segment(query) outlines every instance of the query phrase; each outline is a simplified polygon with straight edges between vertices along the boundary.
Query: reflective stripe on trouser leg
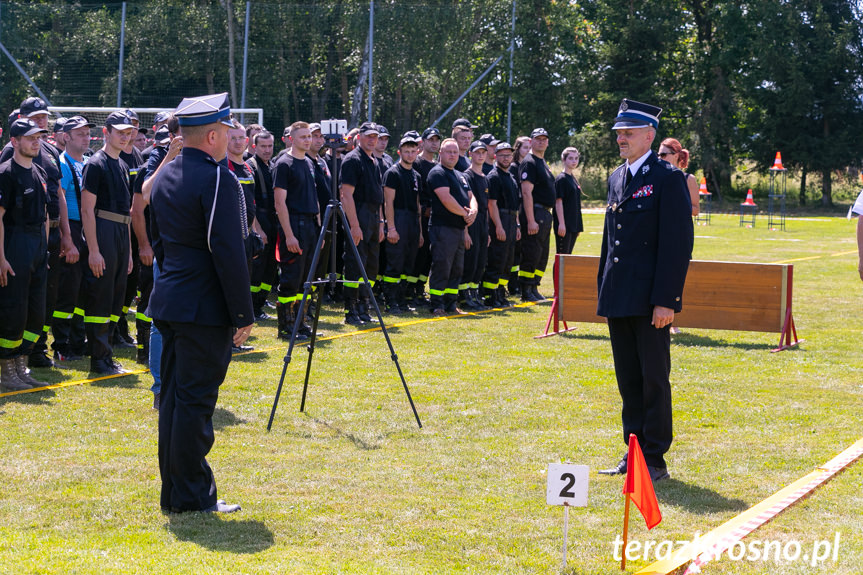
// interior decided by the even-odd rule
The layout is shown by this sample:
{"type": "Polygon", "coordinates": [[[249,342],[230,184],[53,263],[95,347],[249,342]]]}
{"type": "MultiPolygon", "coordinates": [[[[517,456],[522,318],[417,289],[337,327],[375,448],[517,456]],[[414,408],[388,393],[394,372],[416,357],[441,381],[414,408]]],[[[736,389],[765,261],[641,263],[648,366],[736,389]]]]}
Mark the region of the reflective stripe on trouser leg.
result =
{"type": "Polygon", "coordinates": [[[429,282],[429,289],[432,309],[444,307],[446,303],[457,298],[458,285],[463,271],[464,245],[464,229],[444,226],[432,226],[429,231],[431,244],[432,261],[429,282]]]}

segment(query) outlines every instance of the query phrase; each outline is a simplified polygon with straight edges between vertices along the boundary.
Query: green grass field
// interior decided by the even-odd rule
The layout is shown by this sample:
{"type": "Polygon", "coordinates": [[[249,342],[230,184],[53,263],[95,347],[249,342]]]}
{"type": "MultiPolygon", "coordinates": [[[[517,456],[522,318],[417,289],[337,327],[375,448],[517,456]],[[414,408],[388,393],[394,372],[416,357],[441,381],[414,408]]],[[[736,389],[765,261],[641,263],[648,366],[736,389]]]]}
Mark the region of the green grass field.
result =
{"type": "MultiPolygon", "coordinates": [[[[157,423],[146,374],[0,398],[0,573],[559,573],[564,509],[545,505],[546,466],[562,460],[591,466],[589,507],[570,510],[569,574],[620,573],[612,546],[623,525],[622,478],[599,476],[594,471],[616,461],[623,452],[618,398],[606,328],[600,324],[580,324],[569,334],[537,341],[550,308],[548,304],[398,327],[405,319],[388,317],[391,337],[424,425],[418,429],[380,332],[322,342],[316,349],[306,414],[298,411],[307,352],[296,348],[272,431],[265,431],[286,347],[276,340],[274,321],[257,327],[251,343],[263,351],[234,359],[215,414],[216,443],[210,457],[222,498],[244,505],[241,513],[220,517],[201,514],[163,515],[158,506],[157,423]]],[[[714,216],[712,226],[697,226],[694,258],[769,263],[805,258],[795,263],[795,316],[799,335],[807,341],[798,348],[773,355],[779,335],[688,329],[672,339],[672,379],[676,438],[668,457],[672,479],[656,486],[664,521],[649,533],[636,513],[629,536],[638,541],[689,540],[712,529],[809,472],[861,438],[860,413],[863,391],[861,282],[856,271],[854,223],[840,218],[789,218],[786,232],[766,231],[766,218],[760,215],[755,229],[738,228],[737,216],[714,216]]],[[[800,543],[804,553],[817,541],[840,539],[837,562],[719,560],[706,566],[703,573],[860,573],[863,569],[863,537],[861,533],[863,462],[858,462],[746,539],[800,543]]],[[[602,216],[590,213],[574,253],[598,255],[602,216]]],[[[322,329],[329,335],[354,330],[338,323],[342,312],[325,308],[322,329]]],[[[52,381],[85,379],[86,361],[71,369],[46,372],[52,381]]],[[[630,573],[650,563],[638,559],[627,564],[630,573]]],[[[119,359],[131,368],[131,352],[119,359]]]]}

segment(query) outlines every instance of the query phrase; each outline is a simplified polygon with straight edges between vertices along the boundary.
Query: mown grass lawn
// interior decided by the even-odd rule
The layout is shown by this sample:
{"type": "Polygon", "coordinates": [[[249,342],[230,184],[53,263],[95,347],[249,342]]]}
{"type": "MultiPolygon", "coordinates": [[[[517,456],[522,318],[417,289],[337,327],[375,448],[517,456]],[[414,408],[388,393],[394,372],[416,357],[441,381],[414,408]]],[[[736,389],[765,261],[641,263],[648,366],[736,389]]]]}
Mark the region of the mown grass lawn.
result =
{"type": "MultiPolygon", "coordinates": [[[[612,545],[622,526],[622,479],[596,475],[595,470],[615,462],[623,451],[617,394],[606,327],[583,324],[567,335],[537,341],[550,308],[548,304],[398,327],[406,319],[388,317],[392,339],[424,426],[417,427],[380,332],[321,342],[315,352],[306,414],[297,411],[307,355],[303,347],[296,348],[272,431],[265,431],[285,351],[269,321],[255,329],[253,343],[260,351],[234,359],[214,418],[218,436],[210,458],[222,498],[244,505],[241,513],[220,517],[197,514],[166,516],[159,511],[156,426],[147,374],[0,398],[0,573],[559,573],[563,511],[545,504],[545,471],[549,463],[564,460],[591,466],[589,507],[570,510],[569,573],[618,573],[612,545]]],[[[854,224],[839,218],[789,218],[786,232],[768,231],[760,215],[755,229],[738,228],[737,215],[714,216],[711,226],[696,226],[695,258],[770,263],[809,257],[795,263],[795,316],[799,334],[807,341],[798,348],[772,355],[779,335],[688,329],[672,339],[672,378],[676,438],[668,457],[672,479],[656,486],[664,521],[649,533],[635,514],[629,536],[640,541],[688,540],[715,527],[822,464],[860,438],[863,371],[861,284],[856,271],[854,224]]],[[[860,573],[862,560],[863,461],[852,466],[748,538],[800,543],[804,551],[840,532],[838,559],[814,567],[808,562],[719,561],[706,565],[704,573],[860,573]]],[[[602,216],[591,213],[575,252],[598,255],[602,216]]],[[[328,307],[322,317],[327,336],[353,330],[338,323],[341,311],[328,307]]],[[[86,361],[72,369],[49,371],[52,382],[86,378],[86,361]]],[[[628,564],[630,573],[649,563],[639,559],[628,564]]],[[[121,354],[123,363],[132,367],[131,354],[121,354]]]]}

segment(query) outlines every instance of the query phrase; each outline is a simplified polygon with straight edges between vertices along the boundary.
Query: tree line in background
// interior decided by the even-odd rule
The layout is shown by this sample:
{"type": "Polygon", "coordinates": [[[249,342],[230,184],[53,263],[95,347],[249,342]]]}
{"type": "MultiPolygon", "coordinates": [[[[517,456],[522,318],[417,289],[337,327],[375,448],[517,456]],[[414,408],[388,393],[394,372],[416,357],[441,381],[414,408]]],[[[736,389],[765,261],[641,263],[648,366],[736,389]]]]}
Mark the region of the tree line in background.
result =
{"type": "MultiPolygon", "coordinates": [[[[500,138],[506,134],[508,97],[512,95],[512,137],[542,125],[550,133],[552,155],[575,143],[589,165],[609,168],[619,162],[610,123],[623,96],[664,107],[658,138],[674,136],[693,152],[692,170],[703,170],[712,193],[733,196],[732,175],[742,166],[763,170],[771,166],[776,150],[801,179],[800,203],[806,203],[807,182],[820,181],[820,200],[832,204],[832,174],[863,164],[863,6],[859,0],[592,0],[586,1],[516,0],[512,83],[509,87],[509,48],[512,38],[512,0],[446,0],[417,2],[375,1],[372,82],[372,119],[387,126],[393,134],[428,126],[500,56],[501,61],[440,124],[446,129],[455,117],[465,116],[500,138]]],[[[369,1],[332,0],[325,2],[251,3],[245,106],[265,109],[265,124],[275,132],[294,121],[341,117],[357,122],[366,119],[369,1]]],[[[134,107],[171,107],[187,96],[228,90],[235,106],[240,106],[247,2],[233,0],[153,0],[127,3],[121,103],[134,107]]],[[[117,105],[121,2],[90,4],[42,0],[31,2],[0,2],[0,40],[54,105],[103,106],[117,105]]],[[[33,91],[5,57],[0,66],[0,103],[8,113],[33,91]]]]}

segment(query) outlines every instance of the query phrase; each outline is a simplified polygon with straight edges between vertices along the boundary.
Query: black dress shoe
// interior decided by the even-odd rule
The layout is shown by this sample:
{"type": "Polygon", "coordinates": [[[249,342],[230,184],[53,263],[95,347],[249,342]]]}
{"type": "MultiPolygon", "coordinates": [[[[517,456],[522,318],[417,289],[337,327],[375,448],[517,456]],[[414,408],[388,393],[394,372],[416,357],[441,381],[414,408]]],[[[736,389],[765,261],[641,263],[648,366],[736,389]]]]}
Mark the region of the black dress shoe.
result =
{"type": "Polygon", "coordinates": [[[599,470],[598,473],[606,475],[613,475],[626,474],[627,470],[627,457],[623,457],[617,464],[616,466],[606,469],[599,470]]]}
{"type": "Polygon", "coordinates": [[[232,354],[236,354],[241,353],[252,351],[254,350],[254,346],[247,346],[243,345],[239,346],[232,345],[231,349],[232,353],[232,354]]]}
{"type": "Polygon", "coordinates": [[[91,367],[90,372],[101,375],[118,375],[126,373],[118,363],[114,362],[111,358],[101,359],[91,359],[91,367]]]}
{"type": "Polygon", "coordinates": [[[653,482],[654,483],[665,480],[670,478],[670,474],[668,472],[666,467],[661,467],[647,466],[648,471],[653,482]]]}
{"type": "Polygon", "coordinates": [[[241,510],[241,506],[238,504],[228,504],[223,500],[218,500],[216,504],[209,508],[203,510],[203,512],[212,513],[231,513],[236,512],[241,510]]]}
{"type": "Polygon", "coordinates": [[[44,368],[49,368],[54,366],[52,359],[48,357],[45,351],[34,351],[29,354],[28,361],[28,366],[32,368],[33,367],[44,368]]]}

